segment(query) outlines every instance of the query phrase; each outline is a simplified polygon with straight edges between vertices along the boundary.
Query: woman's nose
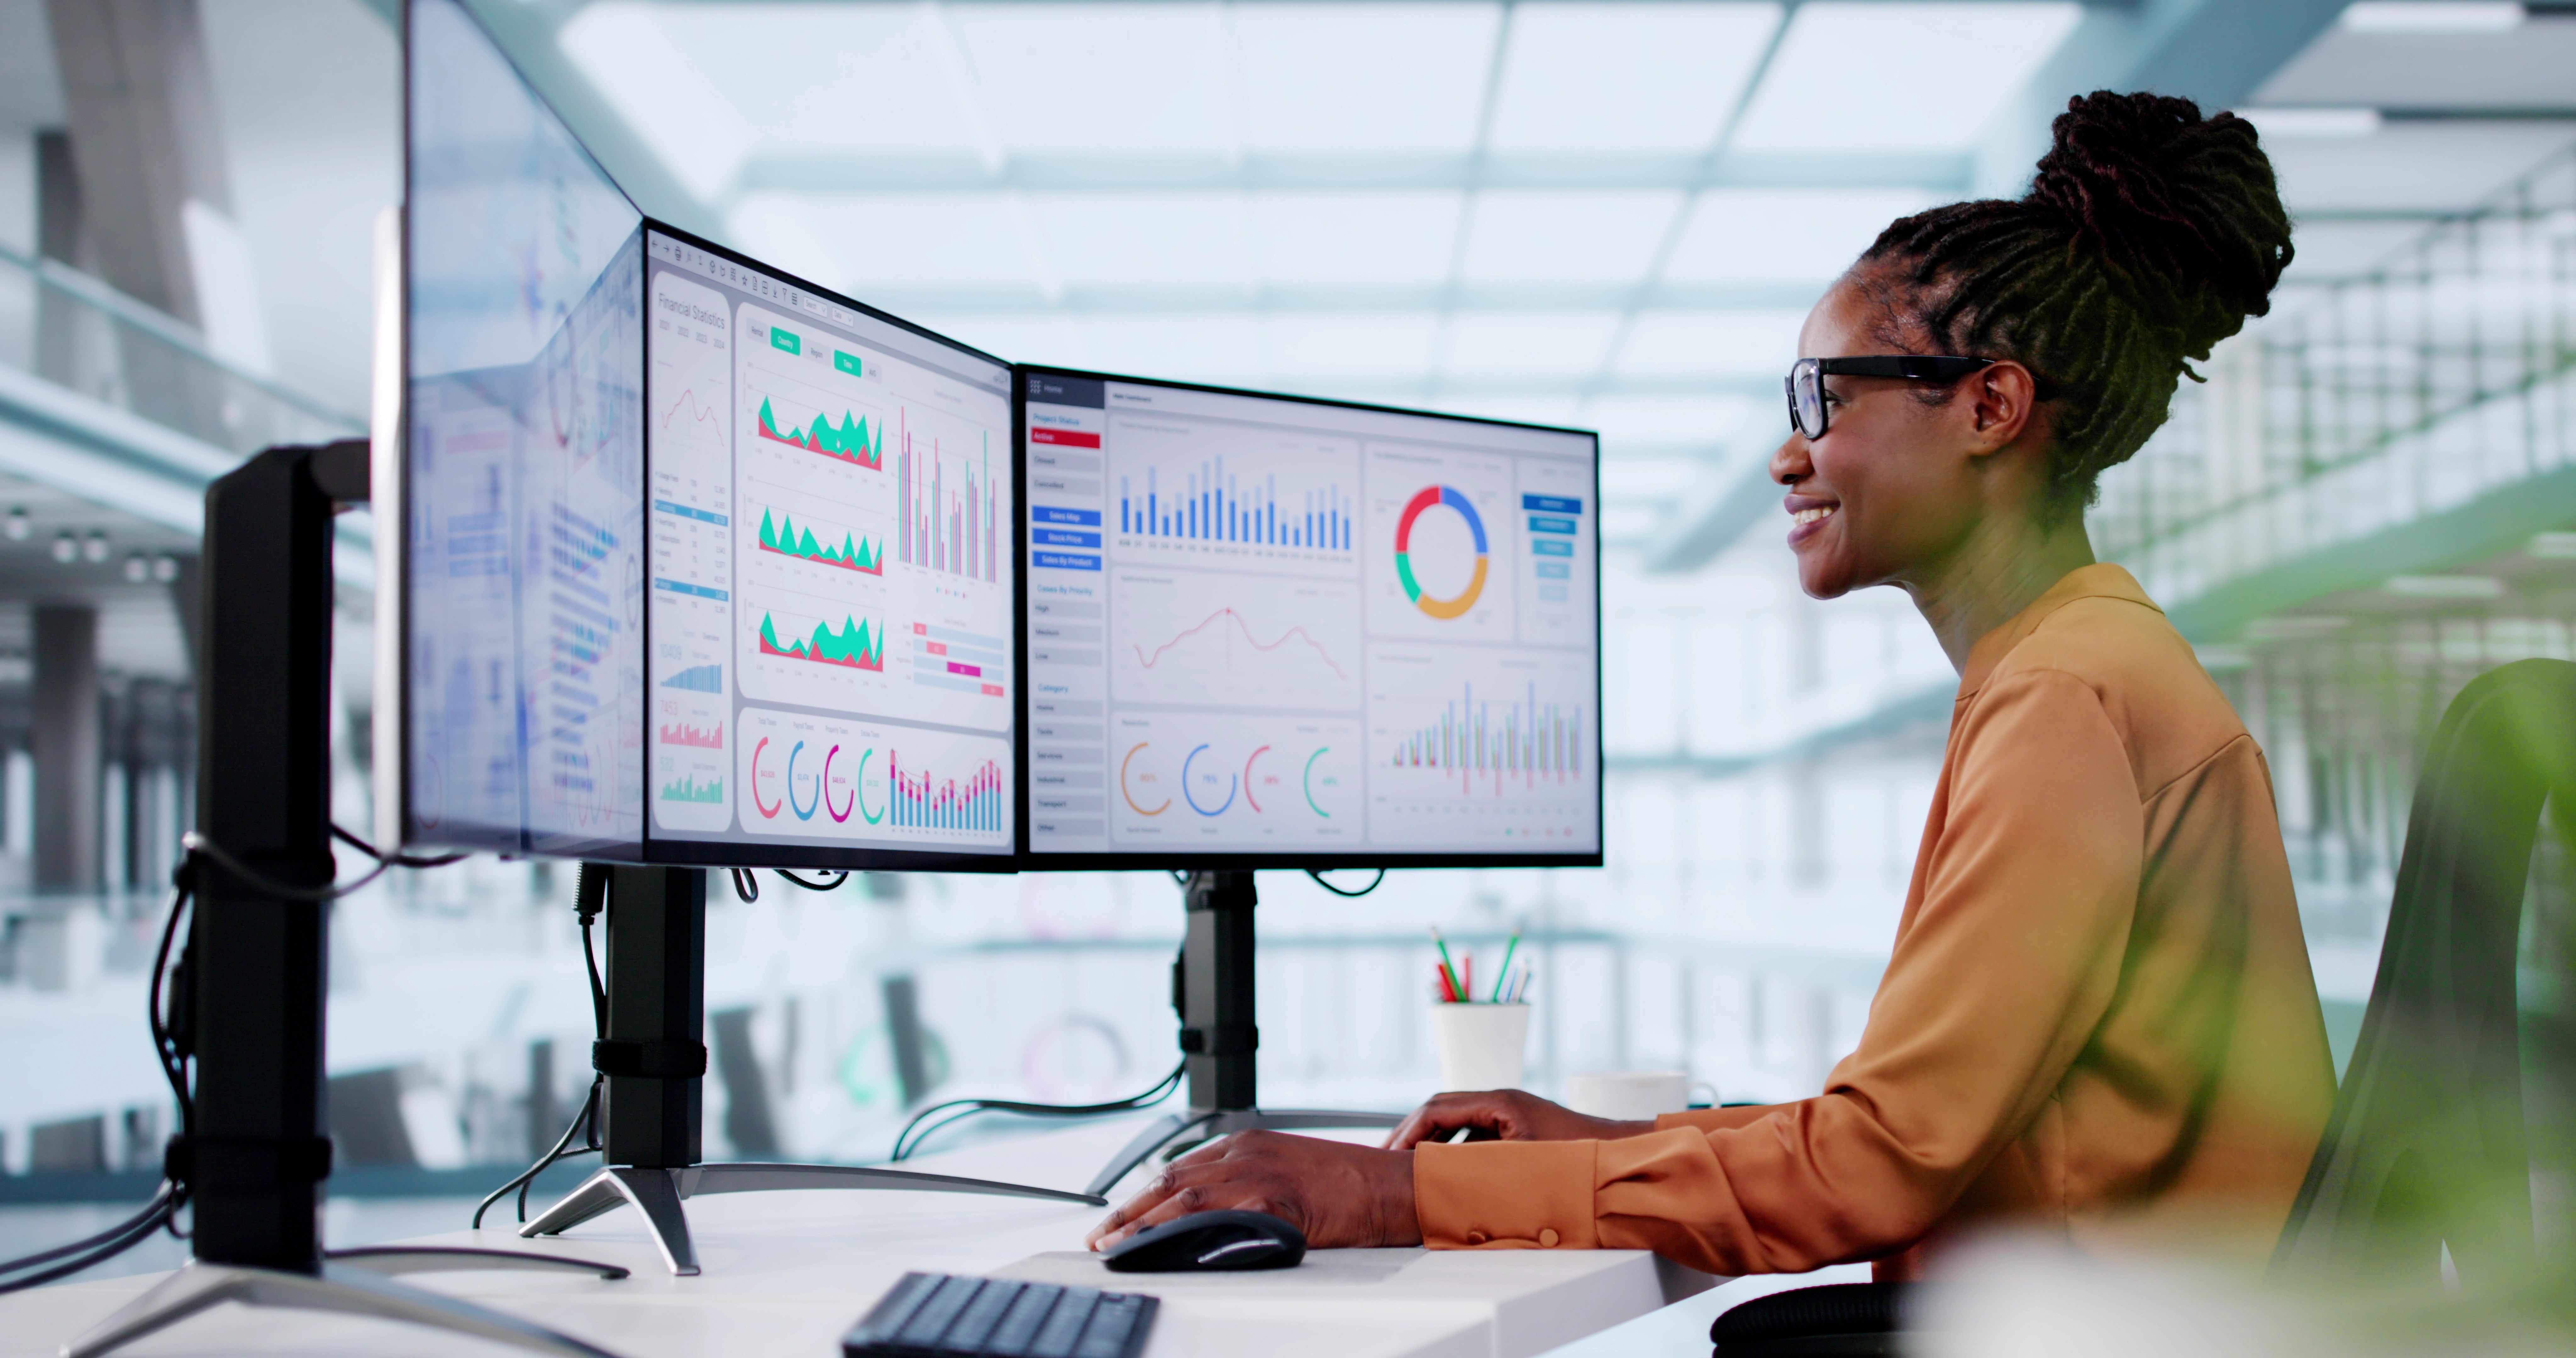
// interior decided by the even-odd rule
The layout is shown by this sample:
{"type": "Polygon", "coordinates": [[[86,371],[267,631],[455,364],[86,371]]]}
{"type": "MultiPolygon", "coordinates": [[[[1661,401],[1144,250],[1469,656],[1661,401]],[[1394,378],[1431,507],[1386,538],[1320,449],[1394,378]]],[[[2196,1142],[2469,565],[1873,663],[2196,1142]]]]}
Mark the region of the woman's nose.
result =
{"type": "Polygon", "coordinates": [[[1772,455],[1769,465],[1770,476],[1778,484],[1792,487],[1812,473],[1808,444],[1804,438],[1793,433],[1772,455]]]}

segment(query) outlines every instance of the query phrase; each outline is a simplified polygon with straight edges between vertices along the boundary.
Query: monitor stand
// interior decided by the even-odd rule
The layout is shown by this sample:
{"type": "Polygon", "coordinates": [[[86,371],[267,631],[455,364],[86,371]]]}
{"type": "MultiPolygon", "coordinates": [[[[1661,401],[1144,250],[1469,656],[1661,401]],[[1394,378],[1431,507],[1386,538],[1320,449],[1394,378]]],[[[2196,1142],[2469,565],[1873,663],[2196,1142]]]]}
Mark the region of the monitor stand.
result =
{"type": "Polygon", "coordinates": [[[359,1315],[429,1327],[550,1355],[614,1358],[597,1346],[485,1307],[389,1281],[391,1274],[468,1269],[557,1270],[624,1278],[627,1269],[583,1260],[477,1249],[322,1249],[320,1209],[331,1160],[323,1096],[328,903],[278,894],[261,882],[327,888],[335,876],[328,815],[334,512],[369,499],[368,444],[346,441],[321,447],[272,447],[212,483],[206,499],[200,668],[199,809],[205,838],[257,876],[238,874],[201,851],[189,857],[195,904],[183,967],[188,1001],[173,1021],[193,1053],[192,1124],[170,1143],[170,1174],[190,1189],[192,1259],[173,1275],[62,1348],[66,1358],[95,1358],[223,1303],[359,1315]]]}
{"type": "Polygon", "coordinates": [[[1181,1016],[1180,1047],[1184,1054],[1190,1104],[1188,1111],[1162,1116],[1140,1133],[1102,1169],[1085,1191],[1102,1196],[1161,1148],[1188,1135],[1201,1142],[1241,1131],[1397,1126],[1403,1115],[1329,1110],[1267,1110],[1257,1107],[1255,937],[1254,910],[1258,902],[1252,871],[1193,870],[1185,880],[1186,933],[1174,981],[1174,1003],[1181,1016]]]}
{"type": "Polygon", "coordinates": [[[594,1045],[593,1066],[607,1077],[602,1168],[520,1230],[522,1237],[554,1234],[625,1205],[640,1211],[667,1266],[675,1276],[701,1272],[682,1202],[711,1194],[783,1190],[889,1190],[1001,1195],[1104,1206],[1100,1195],[877,1167],[767,1163],[702,1163],[702,1082],[708,1059],[703,1040],[707,872],[702,868],[612,867],[606,918],[607,1038],[594,1045]]]}

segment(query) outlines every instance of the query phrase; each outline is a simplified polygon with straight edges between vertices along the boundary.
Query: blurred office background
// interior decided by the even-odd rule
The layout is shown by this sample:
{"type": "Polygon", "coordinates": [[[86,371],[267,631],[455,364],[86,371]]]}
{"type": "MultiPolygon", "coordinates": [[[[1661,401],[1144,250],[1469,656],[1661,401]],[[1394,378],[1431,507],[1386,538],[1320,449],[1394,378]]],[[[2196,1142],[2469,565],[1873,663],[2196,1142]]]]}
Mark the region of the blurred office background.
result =
{"type": "MultiPolygon", "coordinates": [[[[1428,924],[1491,965],[1514,930],[1536,962],[1533,1087],[1587,1070],[1683,1066],[1728,1100],[1803,1096],[1856,1040],[1894,929],[1956,681],[1906,600],[1890,591],[1818,605],[1797,591],[1763,464],[1785,428],[1778,390],[1806,307],[1888,219],[1943,200],[2018,192],[2066,95],[2103,86],[2179,91],[2256,120],[2297,218],[2297,258],[2267,318],[2221,349],[2143,454],[2105,480],[2094,540],[2162,600],[2268,751],[2338,1060],[2359,1027],[2422,743],[2456,688],[2495,663],[2576,652],[2576,7],[2558,3],[2116,0],[2087,3],[1291,3],[669,3],[490,0],[475,7],[647,211],[1006,357],[1584,426],[1603,432],[1608,867],[1597,872],[1400,872],[1365,900],[1340,900],[1287,872],[1262,876],[1262,1079],[1268,1103],[1402,1108],[1433,1090],[1428,924]]],[[[400,75],[395,0],[0,0],[0,1171],[0,1206],[53,1223],[148,1192],[170,1116],[143,1028],[143,977],[192,795],[196,509],[206,479],[262,445],[363,434],[369,397],[371,222],[400,196],[400,75]]],[[[1170,879],[1129,874],[984,878],[873,874],[821,895],[780,884],[711,911],[709,1154],[878,1159],[910,1104],[963,1093],[1084,1102],[1147,1086],[1175,1060],[1167,973],[1182,914],[1170,879]]],[[[407,1199],[428,1230],[555,1138],[587,1085],[588,1014],[566,868],[480,859],[357,894],[335,915],[331,1065],[340,1200],[407,1199]]],[[[366,825],[372,562],[362,515],[343,533],[338,816],[366,825]]],[[[2565,987],[2566,855],[2542,853],[2523,1004],[2552,1033],[2565,987]]]]}

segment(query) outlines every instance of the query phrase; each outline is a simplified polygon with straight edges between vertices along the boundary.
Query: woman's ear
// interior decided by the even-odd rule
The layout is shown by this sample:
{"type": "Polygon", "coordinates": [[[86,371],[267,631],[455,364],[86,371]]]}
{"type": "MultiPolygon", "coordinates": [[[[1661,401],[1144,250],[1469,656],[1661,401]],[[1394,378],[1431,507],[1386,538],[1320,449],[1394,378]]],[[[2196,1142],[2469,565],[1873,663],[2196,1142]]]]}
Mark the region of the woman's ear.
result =
{"type": "Polygon", "coordinates": [[[1992,454],[2015,444],[2030,428],[2036,404],[2036,378],[2026,366],[2006,359],[1986,367],[1966,380],[1975,441],[1972,450],[1976,455],[1992,454]]]}

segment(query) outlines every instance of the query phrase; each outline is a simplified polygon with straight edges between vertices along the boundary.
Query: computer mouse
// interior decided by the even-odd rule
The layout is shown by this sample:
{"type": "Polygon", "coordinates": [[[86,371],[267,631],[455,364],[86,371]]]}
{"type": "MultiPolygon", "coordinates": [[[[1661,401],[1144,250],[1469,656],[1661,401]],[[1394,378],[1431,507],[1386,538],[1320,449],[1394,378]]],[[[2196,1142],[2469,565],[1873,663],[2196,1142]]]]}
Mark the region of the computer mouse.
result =
{"type": "Polygon", "coordinates": [[[1193,1213],[1141,1232],[1102,1252],[1106,1268],[1116,1272],[1182,1272],[1275,1269],[1297,1266],[1306,1250],[1306,1238],[1297,1226],[1278,1217],[1252,1211],[1220,1210],[1193,1213]]]}

